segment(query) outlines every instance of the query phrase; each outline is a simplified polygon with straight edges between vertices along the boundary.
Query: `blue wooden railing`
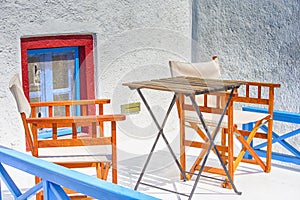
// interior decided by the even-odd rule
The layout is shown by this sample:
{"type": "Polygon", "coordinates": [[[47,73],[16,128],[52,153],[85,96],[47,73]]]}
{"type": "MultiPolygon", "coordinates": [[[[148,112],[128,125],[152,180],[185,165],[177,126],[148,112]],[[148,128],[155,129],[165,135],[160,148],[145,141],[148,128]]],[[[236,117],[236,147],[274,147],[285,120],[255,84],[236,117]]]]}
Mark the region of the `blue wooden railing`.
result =
{"type": "MultiPolygon", "coordinates": [[[[274,143],[278,143],[288,151],[291,153],[289,154],[280,153],[276,152],[272,152],[272,159],[295,164],[300,165],[300,152],[294,147],[289,143],[285,140],[292,137],[294,137],[300,133],[300,128],[297,129],[283,134],[279,134],[273,131],[272,135],[273,137],[272,141],[274,145],[274,143]]],[[[274,112],[273,119],[275,124],[277,121],[295,124],[300,124],[300,114],[297,113],[287,112],[275,110],[274,112]]],[[[262,150],[267,144],[266,143],[262,143],[253,147],[253,148],[257,153],[260,156],[265,157],[266,155],[266,151],[262,150]]],[[[243,107],[243,110],[247,111],[264,113],[268,113],[267,109],[245,106],[247,107],[243,107]]],[[[248,123],[250,124],[243,125],[243,129],[246,130],[251,130],[254,124],[255,123],[248,123]]],[[[267,127],[262,125],[261,129],[266,132],[267,132],[267,127]]],[[[245,154],[245,157],[249,158],[252,157],[248,154],[245,154]]]]}
{"type": "MultiPolygon", "coordinates": [[[[147,195],[112,183],[100,180],[100,179],[57,165],[11,149],[1,146],[0,147],[0,177],[7,187],[15,199],[24,200],[37,193],[43,189],[44,195],[44,199],[49,200],[58,199],[64,200],[69,198],[62,187],[65,187],[96,199],[111,200],[109,199],[128,200],[136,199],[151,200],[155,200],[156,198],[147,195]],[[25,172],[41,178],[41,182],[26,191],[27,192],[22,193],[8,173],[3,164],[8,165],[25,172]]],[[[2,200],[2,196],[0,191],[0,200],[2,200]]],[[[1,190],[1,182],[0,184],[0,188],[1,190]]]]}

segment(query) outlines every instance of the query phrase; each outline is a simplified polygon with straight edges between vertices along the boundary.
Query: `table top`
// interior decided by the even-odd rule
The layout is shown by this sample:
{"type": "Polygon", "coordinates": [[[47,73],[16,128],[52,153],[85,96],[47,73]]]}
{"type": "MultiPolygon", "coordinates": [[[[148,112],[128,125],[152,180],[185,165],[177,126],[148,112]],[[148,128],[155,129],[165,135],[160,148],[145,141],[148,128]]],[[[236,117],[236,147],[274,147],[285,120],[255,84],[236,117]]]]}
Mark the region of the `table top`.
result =
{"type": "Polygon", "coordinates": [[[234,88],[238,88],[242,85],[248,84],[246,81],[228,80],[214,79],[203,79],[195,77],[186,77],[180,76],[182,77],[177,77],[157,79],[146,81],[140,81],[127,83],[123,83],[124,86],[128,86],[131,89],[141,89],[143,88],[156,90],[167,91],[186,94],[204,94],[213,92],[220,91],[228,90],[234,88]]]}

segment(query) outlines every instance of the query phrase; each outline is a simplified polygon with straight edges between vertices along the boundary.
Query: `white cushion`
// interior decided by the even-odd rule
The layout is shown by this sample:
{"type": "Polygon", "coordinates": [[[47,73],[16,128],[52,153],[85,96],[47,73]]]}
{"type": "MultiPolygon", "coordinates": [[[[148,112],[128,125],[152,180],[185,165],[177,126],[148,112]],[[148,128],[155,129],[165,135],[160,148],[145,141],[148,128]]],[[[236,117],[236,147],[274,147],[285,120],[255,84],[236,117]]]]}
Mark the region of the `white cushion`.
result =
{"type": "Polygon", "coordinates": [[[111,146],[109,145],[107,146],[104,145],[100,146],[90,146],[70,147],[66,147],[44,148],[39,148],[39,158],[46,160],[50,162],[63,163],[85,162],[103,162],[111,160],[111,146]]]}

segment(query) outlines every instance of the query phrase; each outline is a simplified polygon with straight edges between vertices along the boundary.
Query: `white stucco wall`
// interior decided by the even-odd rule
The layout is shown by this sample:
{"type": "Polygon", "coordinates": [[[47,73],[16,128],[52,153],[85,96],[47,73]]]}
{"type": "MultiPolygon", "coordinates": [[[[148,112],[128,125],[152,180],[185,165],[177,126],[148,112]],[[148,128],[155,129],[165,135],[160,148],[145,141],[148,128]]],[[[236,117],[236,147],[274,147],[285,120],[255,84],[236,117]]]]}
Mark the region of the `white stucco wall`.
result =
{"type": "MultiPolygon", "coordinates": [[[[14,149],[25,150],[23,131],[19,115],[13,98],[8,89],[8,83],[13,74],[21,72],[20,38],[25,37],[45,35],[78,34],[93,34],[95,41],[95,77],[96,95],[100,98],[112,98],[112,106],[107,111],[120,112],[120,104],[134,100],[139,101],[137,94],[131,93],[128,88],[121,86],[121,82],[169,76],[168,65],[168,60],[172,58],[190,59],[191,11],[190,1],[186,0],[149,1],[97,0],[80,1],[66,0],[59,1],[55,0],[22,0],[12,1],[0,0],[0,7],[0,79],[1,83],[0,92],[0,111],[1,115],[0,124],[0,144],[14,149]],[[128,101],[129,95],[133,98],[128,101]]],[[[131,128],[136,128],[136,124],[131,121],[131,128]]],[[[156,106],[160,107],[161,102],[156,102],[156,106]]],[[[125,132],[130,130],[122,128],[125,132]]]]}
{"type": "MultiPolygon", "coordinates": [[[[34,36],[76,34],[93,34],[95,43],[94,49],[95,65],[95,93],[98,98],[112,98],[112,105],[106,108],[106,112],[120,113],[120,104],[140,100],[136,93],[121,85],[122,82],[169,76],[168,65],[169,58],[190,60],[191,12],[191,5],[189,0],[143,1],[127,0],[88,0],[84,1],[64,0],[19,0],[13,1],[0,0],[0,111],[1,115],[0,122],[0,145],[21,151],[25,151],[25,141],[23,127],[13,98],[8,88],[10,78],[16,73],[21,73],[20,38],[34,36]]],[[[118,124],[118,135],[119,161],[127,158],[120,155],[123,151],[127,155],[148,153],[150,146],[144,143],[152,141],[156,130],[153,123],[148,123],[150,117],[143,106],[141,114],[128,116],[126,122],[118,124]],[[133,141],[136,145],[135,152],[126,150],[126,145],[132,145],[133,141]]],[[[34,181],[32,177],[15,170],[8,168],[20,187],[25,188],[34,181]]],[[[161,113],[166,109],[164,104],[169,101],[170,96],[160,97],[158,93],[151,96],[158,100],[151,105],[161,113]]],[[[172,132],[177,133],[176,127],[170,126],[172,132]]],[[[176,120],[175,115],[171,121],[176,120]]]]}
{"type": "Polygon", "coordinates": [[[262,1],[256,0],[245,1],[231,0],[217,1],[199,0],[193,2],[193,39],[194,43],[193,50],[193,56],[195,60],[207,59],[212,55],[218,55],[222,66],[223,74],[225,78],[252,80],[280,83],[282,87],[276,91],[276,108],[294,112],[300,112],[300,106],[298,102],[300,95],[300,86],[299,82],[300,72],[299,68],[300,60],[300,2],[296,0],[292,1],[280,0],[266,0],[262,1]]]}
{"type": "MultiPolygon", "coordinates": [[[[194,61],[204,60],[209,59],[211,55],[215,55],[219,56],[222,69],[222,74],[223,78],[248,80],[281,83],[281,88],[275,90],[275,109],[283,110],[293,112],[300,113],[300,86],[299,82],[300,72],[299,68],[300,64],[300,0],[252,0],[248,1],[232,0],[195,0],[193,3],[193,45],[192,49],[194,61]]],[[[275,123],[275,130],[284,133],[299,127],[294,125],[278,123],[275,123]]],[[[300,150],[300,135],[288,140],[296,149],[300,150]]],[[[275,149],[287,153],[280,145],[274,144],[275,149]]]]}

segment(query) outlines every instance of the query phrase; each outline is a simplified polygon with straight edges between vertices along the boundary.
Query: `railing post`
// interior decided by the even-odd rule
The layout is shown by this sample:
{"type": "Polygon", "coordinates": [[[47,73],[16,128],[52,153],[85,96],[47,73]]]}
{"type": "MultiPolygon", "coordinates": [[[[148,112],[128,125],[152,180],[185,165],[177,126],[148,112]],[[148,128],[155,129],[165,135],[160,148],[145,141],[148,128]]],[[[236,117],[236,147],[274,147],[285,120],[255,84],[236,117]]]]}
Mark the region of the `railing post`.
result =
{"type": "Polygon", "coordinates": [[[43,198],[44,200],[48,200],[49,198],[49,192],[50,194],[49,187],[49,182],[45,180],[41,181],[43,182],[43,189],[44,193],[43,194],[43,198]]]}

